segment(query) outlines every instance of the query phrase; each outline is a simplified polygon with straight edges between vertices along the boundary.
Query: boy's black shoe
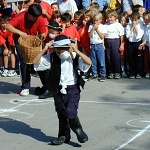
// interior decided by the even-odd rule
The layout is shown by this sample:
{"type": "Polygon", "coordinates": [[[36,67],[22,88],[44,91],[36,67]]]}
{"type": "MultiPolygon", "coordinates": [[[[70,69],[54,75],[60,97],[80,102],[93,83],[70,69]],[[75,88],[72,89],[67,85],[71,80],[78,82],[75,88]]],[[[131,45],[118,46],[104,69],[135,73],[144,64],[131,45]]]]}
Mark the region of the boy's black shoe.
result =
{"type": "Polygon", "coordinates": [[[39,95],[43,94],[43,93],[45,89],[44,87],[40,88],[41,87],[36,87],[34,93],[35,95],[39,95]]]}
{"type": "Polygon", "coordinates": [[[51,93],[49,90],[45,90],[44,93],[39,96],[39,99],[45,99],[51,97],[53,97],[52,91],[51,93]]]}
{"type": "Polygon", "coordinates": [[[88,80],[88,81],[92,80],[96,80],[97,79],[97,75],[92,75],[88,80]]]}
{"type": "Polygon", "coordinates": [[[69,134],[66,138],[66,136],[61,136],[57,138],[52,140],[51,143],[51,145],[61,145],[61,144],[70,142],[71,136],[69,134]]]}
{"type": "Polygon", "coordinates": [[[100,82],[105,82],[105,78],[106,77],[102,76],[97,80],[100,82]]]}
{"type": "Polygon", "coordinates": [[[82,143],[86,143],[84,142],[88,141],[88,136],[87,135],[83,130],[78,117],[77,117],[73,119],[69,119],[69,124],[72,130],[76,135],[79,142],[82,143]]]}
{"type": "Polygon", "coordinates": [[[61,136],[57,138],[52,140],[51,143],[51,145],[60,145],[64,143],[66,139],[65,136],[61,136]]]}

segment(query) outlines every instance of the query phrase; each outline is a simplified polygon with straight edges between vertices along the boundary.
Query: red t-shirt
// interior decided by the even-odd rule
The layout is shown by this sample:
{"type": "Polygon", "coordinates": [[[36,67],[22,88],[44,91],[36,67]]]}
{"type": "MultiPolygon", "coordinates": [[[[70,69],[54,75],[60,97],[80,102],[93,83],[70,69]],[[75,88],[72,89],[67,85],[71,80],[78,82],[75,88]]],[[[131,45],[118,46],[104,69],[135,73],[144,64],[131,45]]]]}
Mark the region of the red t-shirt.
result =
{"type": "Polygon", "coordinates": [[[71,24],[70,27],[65,28],[64,32],[61,32],[61,34],[63,34],[72,39],[78,39],[76,40],[80,41],[80,37],[78,32],[74,25],[71,24]]]}
{"type": "MultiPolygon", "coordinates": [[[[14,46],[13,33],[10,32],[6,30],[7,31],[3,31],[0,27],[0,35],[6,40],[7,38],[9,45],[14,46]]],[[[2,43],[4,44],[3,41],[2,43]]]]}
{"type": "Polygon", "coordinates": [[[0,35],[0,45],[2,45],[7,41],[3,38],[4,37],[0,35]]]}
{"type": "Polygon", "coordinates": [[[80,44],[79,45],[86,51],[89,56],[90,56],[90,39],[88,33],[89,25],[87,25],[84,31],[84,33],[82,33],[83,27],[82,25],[78,30],[78,31],[80,38],[80,44]]]}
{"type": "MultiPolygon", "coordinates": [[[[29,35],[34,35],[36,36],[37,34],[41,34],[46,32],[46,27],[42,16],[39,16],[35,23],[28,22],[27,19],[27,11],[24,11],[20,13],[9,21],[9,25],[10,24],[14,27],[23,32],[27,33],[29,35]]],[[[17,39],[19,37],[18,35],[17,39]]]]}
{"type": "MultiPolygon", "coordinates": [[[[47,13],[52,17],[53,12],[51,6],[52,5],[50,5],[46,2],[45,1],[41,1],[40,4],[41,8],[45,10],[46,10],[47,13]]],[[[44,17],[44,22],[45,24],[49,24],[49,21],[47,17],[45,16],[47,15],[42,14],[43,19],[44,17]]],[[[48,28],[46,28],[46,32],[48,35],[48,28]]],[[[34,4],[37,4],[35,1],[34,4]]]]}

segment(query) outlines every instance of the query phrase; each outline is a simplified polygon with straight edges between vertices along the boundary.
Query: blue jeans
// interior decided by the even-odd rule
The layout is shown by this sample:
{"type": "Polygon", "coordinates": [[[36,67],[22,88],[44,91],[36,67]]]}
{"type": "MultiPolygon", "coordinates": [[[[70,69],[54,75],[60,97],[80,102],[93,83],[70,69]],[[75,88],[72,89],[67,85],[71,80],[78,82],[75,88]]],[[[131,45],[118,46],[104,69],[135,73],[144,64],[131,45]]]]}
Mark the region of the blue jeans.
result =
{"type": "Polygon", "coordinates": [[[105,54],[104,49],[102,44],[91,44],[91,53],[92,67],[91,66],[92,71],[92,75],[98,75],[99,72],[100,74],[100,75],[105,77],[106,75],[105,59],[105,54]]]}

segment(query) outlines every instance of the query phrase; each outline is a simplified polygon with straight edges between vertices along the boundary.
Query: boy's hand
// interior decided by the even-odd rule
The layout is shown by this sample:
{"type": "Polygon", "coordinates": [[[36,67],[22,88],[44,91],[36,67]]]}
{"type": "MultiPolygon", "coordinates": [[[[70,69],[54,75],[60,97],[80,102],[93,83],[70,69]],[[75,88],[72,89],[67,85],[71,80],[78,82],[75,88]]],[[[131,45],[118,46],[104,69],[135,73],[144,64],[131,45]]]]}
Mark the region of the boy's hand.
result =
{"type": "Polygon", "coordinates": [[[46,44],[44,48],[45,49],[47,49],[52,46],[52,45],[54,41],[55,40],[52,40],[47,43],[46,44]]]}
{"type": "Polygon", "coordinates": [[[140,44],[138,48],[139,50],[143,50],[142,49],[144,45],[142,44],[140,44]]]}
{"type": "Polygon", "coordinates": [[[124,45],[122,43],[119,48],[120,51],[124,51],[124,45]]]}
{"type": "Polygon", "coordinates": [[[96,30],[98,29],[98,25],[96,24],[94,24],[94,28],[93,26],[94,30],[96,30]]]}
{"type": "Polygon", "coordinates": [[[84,19],[82,22],[85,27],[87,23],[84,19]]]}
{"type": "Polygon", "coordinates": [[[70,46],[69,51],[72,52],[76,52],[78,50],[77,41],[74,45],[74,43],[70,43],[69,46],[70,46]]]}
{"type": "Polygon", "coordinates": [[[8,48],[5,48],[3,52],[3,55],[6,56],[7,56],[9,51],[8,48]]]}
{"type": "Polygon", "coordinates": [[[42,14],[45,15],[47,14],[47,11],[44,9],[42,9],[42,14]]]}

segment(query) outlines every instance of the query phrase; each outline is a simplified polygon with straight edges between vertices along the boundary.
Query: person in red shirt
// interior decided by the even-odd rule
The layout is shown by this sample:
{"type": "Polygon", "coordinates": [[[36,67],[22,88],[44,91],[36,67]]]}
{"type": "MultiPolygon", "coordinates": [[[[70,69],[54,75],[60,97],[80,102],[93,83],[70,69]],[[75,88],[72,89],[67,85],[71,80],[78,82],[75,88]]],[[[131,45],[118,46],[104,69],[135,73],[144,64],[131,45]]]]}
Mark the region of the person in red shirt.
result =
{"type": "Polygon", "coordinates": [[[4,77],[9,76],[13,76],[17,75],[16,70],[15,72],[16,59],[15,54],[15,50],[13,38],[12,36],[13,34],[5,29],[3,26],[9,19],[9,17],[7,16],[2,15],[4,16],[0,17],[0,35],[5,39],[5,43],[3,45],[3,55],[4,65],[4,69],[2,73],[3,78],[4,77]],[[8,55],[10,55],[11,64],[11,68],[9,70],[8,67],[8,55]]]}
{"type": "Polygon", "coordinates": [[[68,13],[63,13],[61,17],[62,23],[62,33],[60,34],[63,34],[70,38],[71,39],[78,41],[80,41],[80,37],[78,32],[76,28],[72,23],[71,25],[72,16],[68,13]]]}
{"type": "Polygon", "coordinates": [[[3,70],[3,49],[5,45],[5,41],[6,41],[0,34],[0,76],[2,74],[3,70]]]}
{"type": "Polygon", "coordinates": [[[20,67],[22,82],[22,90],[20,93],[21,96],[25,96],[29,94],[30,82],[31,78],[30,75],[32,68],[33,70],[33,65],[26,64],[23,58],[19,45],[18,40],[19,36],[23,36],[32,35],[37,36],[42,40],[44,40],[46,37],[46,30],[45,23],[42,16],[42,10],[40,5],[36,4],[31,4],[28,9],[27,11],[22,12],[9,21],[5,26],[5,29],[14,33],[15,33],[15,44],[20,63],[20,67]]]}
{"type": "MultiPolygon", "coordinates": [[[[51,19],[53,11],[52,10],[51,5],[50,5],[46,2],[42,0],[35,0],[34,3],[39,4],[41,6],[42,10],[42,17],[44,18],[44,22],[45,24],[49,24],[49,22],[51,19]]],[[[48,35],[48,30],[46,27],[46,31],[48,35]]]]}
{"type": "MultiPolygon", "coordinates": [[[[80,38],[79,46],[81,47],[82,52],[88,56],[90,56],[90,39],[88,33],[89,26],[92,20],[92,18],[91,11],[89,10],[87,10],[83,13],[82,18],[82,23],[78,29],[78,31],[80,38]]],[[[89,69],[88,72],[83,75],[84,80],[85,79],[88,79],[90,77],[91,69],[89,69]]],[[[77,20],[77,17],[76,18],[77,20]]]]}

